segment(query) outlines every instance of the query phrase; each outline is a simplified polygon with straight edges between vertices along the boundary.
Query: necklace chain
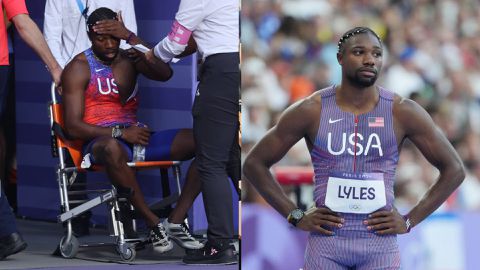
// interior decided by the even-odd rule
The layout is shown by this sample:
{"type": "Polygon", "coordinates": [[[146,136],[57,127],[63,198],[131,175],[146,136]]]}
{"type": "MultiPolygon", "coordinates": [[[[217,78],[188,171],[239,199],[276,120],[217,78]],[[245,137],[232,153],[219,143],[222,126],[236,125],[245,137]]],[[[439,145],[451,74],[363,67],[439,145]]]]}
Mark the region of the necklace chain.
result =
{"type": "Polygon", "coordinates": [[[94,58],[102,64],[106,66],[111,66],[111,65],[113,61],[109,62],[103,60],[98,57],[92,49],[92,53],[94,57],[94,58]]]}

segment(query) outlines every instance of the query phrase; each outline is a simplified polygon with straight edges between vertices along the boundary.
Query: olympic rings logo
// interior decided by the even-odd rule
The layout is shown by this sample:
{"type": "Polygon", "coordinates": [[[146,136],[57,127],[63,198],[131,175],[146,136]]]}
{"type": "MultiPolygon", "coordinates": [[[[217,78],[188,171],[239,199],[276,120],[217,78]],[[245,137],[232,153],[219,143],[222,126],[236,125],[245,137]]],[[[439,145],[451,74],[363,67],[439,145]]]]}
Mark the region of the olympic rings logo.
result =
{"type": "Polygon", "coordinates": [[[349,207],[351,210],[359,210],[361,209],[361,205],[359,204],[350,204],[349,207]]]}

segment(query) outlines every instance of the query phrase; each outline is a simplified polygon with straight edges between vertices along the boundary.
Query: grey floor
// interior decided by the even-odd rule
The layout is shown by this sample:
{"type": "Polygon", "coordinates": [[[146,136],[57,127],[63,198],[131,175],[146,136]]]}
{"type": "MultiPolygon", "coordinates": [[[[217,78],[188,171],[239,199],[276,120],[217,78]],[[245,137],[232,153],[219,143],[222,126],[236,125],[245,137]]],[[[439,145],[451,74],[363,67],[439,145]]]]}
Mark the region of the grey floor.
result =
{"type": "MultiPolygon", "coordinates": [[[[52,255],[57,247],[60,240],[63,235],[63,227],[59,224],[39,221],[17,220],[19,229],[28,245],[26,250],[15,255],[11,256],[0,262],[0,269],[70,269],[74,270],[87,269],[121,269],[125,268],[132,269],[206,269],[219,269],[231,270],[238,269],[239,265],[201,267],[199,266],[188,266],[180,263],[185,251],[175,245],[173,250],[163,254],[157,253],[148,247],[138,251],[135,261],[130,263],[123,262],[111,246],[80,248],[76,257],[72,259],[67,259],[52,255]]],[[[92,229],[90,236],[79,238],[80,243],[99,242],[111,242],[114,240],[107,236],[107,231],[103,229],[92,229]]]]}

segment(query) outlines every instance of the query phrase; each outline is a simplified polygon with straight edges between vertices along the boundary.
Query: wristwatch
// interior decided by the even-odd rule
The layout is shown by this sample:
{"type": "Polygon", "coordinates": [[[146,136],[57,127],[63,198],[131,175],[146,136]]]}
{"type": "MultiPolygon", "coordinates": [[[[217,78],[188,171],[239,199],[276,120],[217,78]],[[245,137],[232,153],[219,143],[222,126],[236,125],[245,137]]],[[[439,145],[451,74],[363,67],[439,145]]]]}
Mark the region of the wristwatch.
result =
{"type": "Polygon", "coordinates": [[[294,226],[296,227],[297,225],[304,216],[305,215],[304,211],[298,208],[295,208],[297,209],[292,210],[287,217],[288,222],[294,226]]]}
{"type": "Polygon", "coordinates": [[[116,126],[112,128],[112,137],[115,138],[121,138],[123,133],[121,128],[120,128],[117,126],[116,126]]]}

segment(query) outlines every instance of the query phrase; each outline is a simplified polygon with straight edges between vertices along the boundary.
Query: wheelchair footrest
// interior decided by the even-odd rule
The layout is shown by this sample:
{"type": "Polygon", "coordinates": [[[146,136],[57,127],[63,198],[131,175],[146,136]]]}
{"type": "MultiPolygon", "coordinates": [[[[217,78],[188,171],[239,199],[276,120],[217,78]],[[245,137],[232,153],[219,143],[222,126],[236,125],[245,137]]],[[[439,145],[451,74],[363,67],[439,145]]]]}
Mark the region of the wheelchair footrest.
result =
{"type": "MultiPolygon", "coordinates": [[[[61,222],[64,222],[83,213],[84,212],[102,203],[111,201],[115,198],[116,194],[115,190],[111,190],[100,195],[66,212],[65,212],[58,216],[58,220],[61,222]]],[[[63,204],[62,209],[64,206],[63,204]]]]}

